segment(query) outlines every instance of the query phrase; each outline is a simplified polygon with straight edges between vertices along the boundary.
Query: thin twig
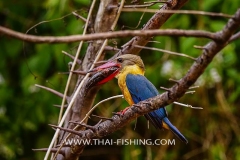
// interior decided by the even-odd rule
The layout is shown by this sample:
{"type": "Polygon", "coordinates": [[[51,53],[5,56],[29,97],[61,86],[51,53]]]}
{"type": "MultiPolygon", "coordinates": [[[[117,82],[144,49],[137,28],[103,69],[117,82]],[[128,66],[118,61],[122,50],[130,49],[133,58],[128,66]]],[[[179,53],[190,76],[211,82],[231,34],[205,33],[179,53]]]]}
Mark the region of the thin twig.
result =
{"type": "Polygon", "coordinates": [[[143,17],[145,14],[145,12],[143,12],[139,20],[137,25],[135,26],[137,27],[124,26],[123,25],[124,28],[137,29],[141,22],[143,17]]]}
{"type": "Polygon", "coordinates": [[[133,46],[135,47],[145,49],[157,51],[163,52],[169,54],[180,56],[189,58],[195,61],[197,59],[195,58],[182,53],[179,53],[175,52],[162,49],[152,47],[148,47],[136,45],[133,46]]]}
{"type": "Polygon", "coordinates": [[[188,91],[186,92],[184,93],[186,94],[193,94],[197,91],[188,91]]]}
{"type": "Polygon", "coordinates": [[[167,0],[163,1],[165,0],[158,0],[156,1],[152,1],[144,2],[144,4],[151,4],[164,3],[168,3],[168,1],[167,0]]]}
{"type": "Polygon", "coordinates": [[[73,13],[70,13],[66,15],[59,18],[57,18],[55,19],[42,21],[29,28],[25,33],[27,34],[29,31],[41,24],[46,23],[47,23],[59,20],[66,18],[66,17],[71,15],[73,13]]]}
{"type": "Polygon", "coordinates": [[[229,38],[229,42],[231,42],[235,40],[240,38],[240,32],[235,33],[237,34],[232,35],[230,39],[229,38]]]}
{"type": "Polygon", "coordinates": [[[88,73],[84,71],[70,71],[75,74],[86,75],[88,73]]]}
{"type": "Polygon", "coordinates": [[[189,89],[192,89],[199,88],[199,86],[193,86],[189,87],[189,89]]]}
{"type": "MultiPolygon", "coordinates": [[[[73,59],[74,61],[75,57],[65,51],[62,51],[62,53],[68,56],[72,59],[73,59]]],[[[77,59],[77,63],[80,64],[81,64],[81,60],[77,59]]]]}
{"type": "Polygon", "coordinates": [[[162,42],[156,41],[149,41],[149,43],[155,43],[160,44],[162,42]]]}
{"type": "Polygon", "coordinates": [[[184,107],[188,107],[194,109],[204,109],[201,107],[194,107],[191,105],[181,103],[177,102],[173,102],[174,104],[179,105],[184,107]]]}
{"type": "Polygon", "coordinates": [[[85,22],[87,21],[87,19],[83,17],[76,13],[78,12],[74,11],[71,13],[78,18],[85,22]]]}
{"type": "MultiPolygon", "coordinates": [[[[125,8],[144,8],[152,6],[156,4],[157,3],[162,3],[160,1],[156,2],[158,1],[154,2],[147,2],[149,3],[143,2],[146,4],[136,5],[126,5],[122,6],[125,8]]],[[[118,6],[114,5],[112,5],[108,7],[110,8],[113,9],[111,8],[115,8],[118,6]]]]}
{"type": "MultiPolygon", "coordinates": [[[[54,106],[60,108],[61,108],[61,105],[55,105],[57,104],[53,105],[54,106]]],[[[68,106],[69,105],[64,105],[64,108],[67,108],[68,106]]]]}
{"type": "Polygon", "coordinates": [[[99,102],[91,108],[91,110],[87,113],[85,117],[82,121],[83,122],[89,115],[90,117],[90,115],[94,109],[95,109],[101,104],[112,99],[119,98],[123,98],[123,95],[115,95],[117,96],[113,96],[105,99],[99,102]]]}
{"type": "Polygon", "coordinates": [[[169,78],[169,81],[179,84],[179,80],[174,80],[176,79],[169,78]]]}
{"type": "Polygon", "coordinates": [[[168,88],[162,87],[161,85],[160,89],[162,89],[166,91],[170,91],[170,89],[168,88]]]}
{"type": "MultiPolygon", "coordinates": [[[[49,124],[50,127],[51,125],[51,127],[66,131],[77,135],[81,136],[81,133],[77,131],[70,129],[57,126],[58,125],[49,124]]],[[[58,150],[55,155],[57,155],[62,148],[63,146],[60,146],[58,149],[58,150]]],[[[57,157],[52,158],[54,159],[57,157]]],[[[63,145],[63,143],[61,144],[63,145]]]]}
{"type": "Polygon", "coordinates": [[[102,60],[104,61],[99,61],[93,64],[97,65],[101,65],[108,62],[107,60],[102,60]]]}
{"type": "Polygon", "coordinates": [[[204,49],[204,46],[200,46],[194,45],[193,47],[197,49],[204,49]]]}
{"type": "MultiPolygon", "coordinates": [[[[36,84],[35,85],[35,86],[46,90],[60,97],[61,98],[65,97],[64,96],[63,94],[57,91],[52,89],[45,86],[40,85],[36,84]]],[[[67,97],[65,98],[69,99],[69,97],[67,97]]]]}
{"type": "MultiPolygon", "coordinates": [[[[207,16],[220,17],[231,18],[234,16],[227,14],[222,13],[208,12],[203,11],[191,10],[162,10],[159,12],[164,13],[171,13],[186,14],[203,15],[207,16]]],[[[147,9],[146,12],[144,8],[123,8],[123,12],[140,12],[155,13],[160,11],[157,9],[147,9]]]]}
{"type": "Polygon", "coordinates": [[[105,46],[105,49],[103,50],[108,51],[116,51],[114,52],[121,50],[115,47],[109,46],[105,46]]]}

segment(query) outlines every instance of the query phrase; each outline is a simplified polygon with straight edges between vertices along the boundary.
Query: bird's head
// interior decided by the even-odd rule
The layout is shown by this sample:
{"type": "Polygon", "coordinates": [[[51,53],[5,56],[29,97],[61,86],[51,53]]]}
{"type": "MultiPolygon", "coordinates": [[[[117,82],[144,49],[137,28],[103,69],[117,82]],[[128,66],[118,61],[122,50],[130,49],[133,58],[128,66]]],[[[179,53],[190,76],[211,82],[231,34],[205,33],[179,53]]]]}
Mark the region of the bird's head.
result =
{"type": "Polygon", "coordinates": [[[98,79],[99,83],[98,81],[97,84],[101,84],[105,83],[109,81],[115,77],[117,78],[121,75],[125,75],[129,73],[134,74],[139,74],[143,75],[145,71],[144,65],[142,60],[140,57],[140,56],[130,54],[127,54],[116,57],[115,59],[114,59],[96,68],[88,72],[97,72],[93,78],[94,80],[98,79]]]}
{"type": "Polygon", "coordinates": [[[98,67],[91,71],[99,71],[107,69],[112,67],[116,67],[118,68],[118,72],[130,72],[128,73],[134,72],[133,75],[136,71],[137,72],[140,74],[144,74],[145,69],[144,64],[140,56],[130,54],[127,54],[119,56],[112,60],[98,67]]]}
{"type": "Polygon", "coordinates": [[[135,68],[141,70],[141,72],[144,72],[145,70],[144,64],[141,58],[140,57],[140,56],[130,54],[126,54],[115,58],[113,62],[120,66],[120,73],[122,70],[126,70],[126,68],[133,68],[131,69],[135,68]]]}

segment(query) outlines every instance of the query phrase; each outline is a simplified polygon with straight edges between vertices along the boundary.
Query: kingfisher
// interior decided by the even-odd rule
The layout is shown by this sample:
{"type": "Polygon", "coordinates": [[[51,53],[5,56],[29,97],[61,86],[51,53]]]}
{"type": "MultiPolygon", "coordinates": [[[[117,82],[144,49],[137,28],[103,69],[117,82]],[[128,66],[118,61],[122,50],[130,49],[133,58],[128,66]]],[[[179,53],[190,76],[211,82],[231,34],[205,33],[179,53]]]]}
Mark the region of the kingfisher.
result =
{"type": "MultiPolygon", "coordinates": [[[[139,102],[155,96],[159,95],[159,93],[155,86],[144,76],[145,71],[145,67],[143,62],[140,56],[135,55],[131,54],[126,54],[119,56],[112,60],[94,69],[94,71],[101,71],[109,69],[115,67],[114,72],[110,72],[110,74],[98,83],[100,84],[105,83],[115,77],[118,79],[118,84],[123,94],[125,99],[130,106],[139,102]]],[[[183,136],[179,130],[169,121],[167,112],[165,107],[153,111],[144,115],[146,119],[150,121],[155,128],[163,129],[162,128],[169,130],[177,137],[183,142],[188,143],[187,139],[183,136]]],[[[121,113],[124,114],[128,108],[127,106],[121,113]]]]}

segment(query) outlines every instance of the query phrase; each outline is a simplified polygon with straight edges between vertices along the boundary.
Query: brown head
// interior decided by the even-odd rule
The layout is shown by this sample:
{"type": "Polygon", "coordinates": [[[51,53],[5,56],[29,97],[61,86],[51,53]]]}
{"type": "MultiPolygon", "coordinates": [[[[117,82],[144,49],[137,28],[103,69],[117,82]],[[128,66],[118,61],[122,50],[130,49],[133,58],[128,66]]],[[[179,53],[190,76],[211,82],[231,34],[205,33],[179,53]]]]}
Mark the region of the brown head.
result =
{"type": "Polygon", "coordinates": [[[127,67],[133,66],[137,66],[143,73],[145,70],[144,64],[140,56],[135,55],[131,54],[125,54],[120,56],[119,56],[112,60],[94,69],[88,72],[98,71],[112,67],[119,67],[119,71],[123,70],[127,67]]]}
{"type": "Polygon", "coordinates": [[[120,66],[120,70],[122,70],[126,67],[133,66],[138,66],[142,71],[146,71],[145,70],[144,64],[141,58],[139,58],[141,57],[136,55],[130,54],[124,54],[126,55],[122,55],[117,57],[112,61],[116,63],[118,63],[116,64],[120,66]]]}

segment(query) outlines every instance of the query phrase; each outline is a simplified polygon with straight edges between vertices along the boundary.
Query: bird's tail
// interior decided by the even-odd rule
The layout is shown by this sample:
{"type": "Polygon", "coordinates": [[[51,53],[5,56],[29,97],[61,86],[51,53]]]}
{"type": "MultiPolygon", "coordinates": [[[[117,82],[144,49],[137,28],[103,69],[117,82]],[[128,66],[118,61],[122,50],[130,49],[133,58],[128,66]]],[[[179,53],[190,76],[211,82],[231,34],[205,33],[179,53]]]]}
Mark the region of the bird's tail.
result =
{"type": "Polygon", "coordinates": [[[169,120],[166,116],[164,119],[163,117],[163,123],[165,123],[166,124],[168,129],[177,137],[183,142],[188,143],[188,141],[181,133],[169,120]]]}

